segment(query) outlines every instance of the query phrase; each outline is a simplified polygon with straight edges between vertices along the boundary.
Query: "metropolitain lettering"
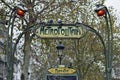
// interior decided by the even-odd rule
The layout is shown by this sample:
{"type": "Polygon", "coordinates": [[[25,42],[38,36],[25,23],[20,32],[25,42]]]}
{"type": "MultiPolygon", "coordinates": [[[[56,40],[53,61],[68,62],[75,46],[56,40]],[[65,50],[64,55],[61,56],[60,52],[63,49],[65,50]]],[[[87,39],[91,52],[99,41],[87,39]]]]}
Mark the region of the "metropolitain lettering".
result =
{"type": "Polygon", "coordinates": [[[64,36],[75,36],[73,35],[77,36],[78,34],[78,36],[82,34],[82,31],[80,27],[41,27],[39,30],[39,34],[42,35],[51,35],[55,36],[53,35],[64,36]]]}

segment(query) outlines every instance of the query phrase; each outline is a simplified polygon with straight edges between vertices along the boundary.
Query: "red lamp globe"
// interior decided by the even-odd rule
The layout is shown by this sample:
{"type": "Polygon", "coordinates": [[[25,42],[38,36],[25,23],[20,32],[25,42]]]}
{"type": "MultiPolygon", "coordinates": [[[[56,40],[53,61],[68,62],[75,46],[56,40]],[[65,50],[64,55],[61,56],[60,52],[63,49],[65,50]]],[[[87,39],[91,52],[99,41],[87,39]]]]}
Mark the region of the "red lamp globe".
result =
{"type": "Polygon", "coordinates": [[[98,16],[102,16],[107,12],[104,10],[99,10],[97,13],[98,16]]]}
{"type": "Polygon", "coordinates": [[[25,13],[23,10],[19,9],[16,11],[17,15],[19,15],[20,17],[24,17],[25,13]]]}

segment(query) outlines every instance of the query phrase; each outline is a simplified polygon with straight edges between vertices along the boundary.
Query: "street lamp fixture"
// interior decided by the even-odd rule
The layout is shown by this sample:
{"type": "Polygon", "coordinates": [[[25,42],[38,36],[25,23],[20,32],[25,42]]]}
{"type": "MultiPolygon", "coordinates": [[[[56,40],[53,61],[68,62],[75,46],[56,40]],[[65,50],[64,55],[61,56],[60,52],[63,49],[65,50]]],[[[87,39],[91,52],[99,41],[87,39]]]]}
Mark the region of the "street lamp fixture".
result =
{"type": "Polygon", "coordinates": [[[102,16],[106,14],[106,7],[100,4],[96,5],[95,13],[96,12],[98,16],[102,16]]]}
{"type": "Polygon", "coordinates": [[[64,55],[62,55],[64,48],[64,46],[60,41],[59,44],[58,43],[56,47],[58,51],[59,63],[59,65],[61,65],[62,57],[64,55]]]}
{"type": "Polygon", "coordinates": [[[17,15],[21,16],[19,17],[24,17],[25,13],[23,10],[19,9],[16,10],[17,15]]]}
{"type": "Polygon", "coordinates": [[[107,7],[101,4],[100,4],[96,5],[95,13],[96,12],[98,16],[104,16],[106,24],[107,40],[107,41],[106,45],[107,49],[105,53],[106,65],[106,80],[112,80],[112,60],[113,46],[113,31],[112,33],[113,29],[112,31],[112,25],[110,15],[108,10],[107,7]]]}

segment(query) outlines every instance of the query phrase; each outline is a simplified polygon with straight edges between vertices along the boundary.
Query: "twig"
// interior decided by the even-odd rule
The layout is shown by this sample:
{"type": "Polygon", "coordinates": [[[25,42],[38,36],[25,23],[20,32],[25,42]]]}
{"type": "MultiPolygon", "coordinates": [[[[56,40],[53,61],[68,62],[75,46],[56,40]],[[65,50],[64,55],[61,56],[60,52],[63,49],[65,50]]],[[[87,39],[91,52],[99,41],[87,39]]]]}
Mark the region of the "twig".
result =
{"type": "Polygon", "coordinates": [[[13,10],[13,8],[7,4],[4,0],[1,0],[1,2],[2,2],[8,7],[12,10],[13,10]]]}

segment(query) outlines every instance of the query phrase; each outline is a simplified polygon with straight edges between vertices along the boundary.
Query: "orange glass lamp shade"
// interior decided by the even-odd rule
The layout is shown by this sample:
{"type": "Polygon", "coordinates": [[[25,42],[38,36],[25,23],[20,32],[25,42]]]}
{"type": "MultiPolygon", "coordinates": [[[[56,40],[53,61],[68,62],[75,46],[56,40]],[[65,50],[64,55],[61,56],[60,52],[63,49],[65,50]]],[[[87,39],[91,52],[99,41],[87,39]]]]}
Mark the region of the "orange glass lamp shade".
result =
{"type": "Polygon", "coordinates": [[[98,17],[99,16],[103,16],[106,12],[105,10],[100,10],[98,11],[97,12],[98,17]]]}
{"type": "Polygon", "coordinates": [[[19,17],[24,17],[25,16],[25,12],[23,10],[19,9],[18,8],[16,12],[17,14],[17,15],[21,16],[19,17]]]}

